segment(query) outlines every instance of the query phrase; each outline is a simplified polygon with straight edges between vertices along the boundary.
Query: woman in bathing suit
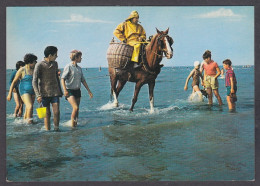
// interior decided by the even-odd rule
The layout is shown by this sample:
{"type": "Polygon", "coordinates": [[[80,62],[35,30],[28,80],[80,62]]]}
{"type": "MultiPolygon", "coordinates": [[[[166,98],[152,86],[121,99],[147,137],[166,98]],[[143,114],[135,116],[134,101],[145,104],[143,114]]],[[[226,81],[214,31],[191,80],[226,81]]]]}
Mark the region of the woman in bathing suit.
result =
{"type": "Polygon", "coordinates": [[[28,123],[33,123],[32,114],[33,116],[33,106],[35,98],[35,94],[32,86],[33,72],[35,65],[37,62],[37,56],[36,56],[33,54],[26,54],[24,57],[25,66],[19,69],[16,74],[14,79],[11,85],[8,96],[7,95],[7,100],[10,101],[12,97],[12,90],[20,79],[19,92],[23,102],[24,102],[26,108],[25,109],[24,119],[27,120],[28,123]]]}

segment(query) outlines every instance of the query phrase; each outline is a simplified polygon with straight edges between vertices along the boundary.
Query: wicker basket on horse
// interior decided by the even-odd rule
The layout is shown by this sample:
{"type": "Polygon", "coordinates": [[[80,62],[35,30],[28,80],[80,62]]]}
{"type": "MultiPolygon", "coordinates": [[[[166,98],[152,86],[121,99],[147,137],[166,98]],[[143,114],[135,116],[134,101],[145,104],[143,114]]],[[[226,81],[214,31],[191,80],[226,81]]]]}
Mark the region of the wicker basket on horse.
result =
{"type": "Polygon", "coordinates": [[[107,53],[108,66],[111,68],[115,68],[124,69],[129,61],[131,61],[131,59],[134,47],[124,43],[112,42],[111,42],[108,48],[107,53]]]}

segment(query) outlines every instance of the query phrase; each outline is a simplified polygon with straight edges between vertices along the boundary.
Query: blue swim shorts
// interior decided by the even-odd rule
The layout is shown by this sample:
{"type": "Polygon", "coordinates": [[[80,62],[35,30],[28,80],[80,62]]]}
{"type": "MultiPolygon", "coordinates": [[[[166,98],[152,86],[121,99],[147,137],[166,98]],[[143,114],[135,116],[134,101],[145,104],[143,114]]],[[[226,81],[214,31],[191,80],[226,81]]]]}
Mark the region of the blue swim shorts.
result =
{"type": "Polygon", "coordinates": [[[51,102],[52,103],[59,103],[59,97],[57,96],[53,97],[42,97],[42,105],[45,107],[49,106],[51,102]]]}
{"type": "MultiPolygon", "coordinates": [[[[227,87],[227,96],[230,96],[231,90],[231,86],[227,86],[226,89],[227,87]]],[[[236,94],[237,91],[237,86],[234,86],[234,90],[236,94]]]]}

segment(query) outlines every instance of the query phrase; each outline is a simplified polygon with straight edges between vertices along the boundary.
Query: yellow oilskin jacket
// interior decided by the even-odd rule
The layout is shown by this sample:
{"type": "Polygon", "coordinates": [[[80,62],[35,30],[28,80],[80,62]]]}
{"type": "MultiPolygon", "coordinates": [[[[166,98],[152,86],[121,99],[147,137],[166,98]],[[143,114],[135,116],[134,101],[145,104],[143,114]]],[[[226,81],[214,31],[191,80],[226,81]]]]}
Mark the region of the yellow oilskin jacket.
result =
{"type": "Polygon", "coordinates": [[[146,35],[145,31],[141,25],[139,24],[134,24],[129,21],[125,21],[127,22],[120,23],[114,31],[114,35],[121,41],[127,40],[126,41],[126,43],[132,46],[134,46],[134,49],[131,61],[138,62],[138,58],[141,44],[139,42],[139,37],[140,37],[144,40],[146,39],[146,35]]]}

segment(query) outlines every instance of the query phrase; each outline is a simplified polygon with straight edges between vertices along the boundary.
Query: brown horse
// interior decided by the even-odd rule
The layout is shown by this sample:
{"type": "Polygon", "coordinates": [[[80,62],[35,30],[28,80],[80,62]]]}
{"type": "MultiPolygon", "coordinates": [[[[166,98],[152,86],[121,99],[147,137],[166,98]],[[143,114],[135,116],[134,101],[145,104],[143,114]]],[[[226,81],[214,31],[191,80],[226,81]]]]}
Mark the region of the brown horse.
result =
{"type": "Polygon", "coordinates": [[[130,80],[128,71],[121,71],[119,74],[115,68],[108,68],[109,72],[111,84],[111,92],[114,97],[114,104],[117,108],[118,104],[118,97],[120,92],[123,88],[127,81],[134,82],[136,83],[135,88],[134,96],[132,100],[132,104],[130,110],[133,111],[134,106],[137,101],[138,94],[141,88],[144,84],[148,84],[149,89],[150,108],[152,113],[154,110],[154,94],[155,80],[160,72],[160,70],[163,65],[160,65],[164,54],[168,59],[172,58],[173,54],[173,50],[172,50],[171,46],[173,42],[172,38],[168,36],[169,27],[166,31],[160,31],[156,28],[157,32],[152,38],[151,41],[145,48],[145,55],[143,62],[142,67],[135,69],[132,73],[130,80]]]}

